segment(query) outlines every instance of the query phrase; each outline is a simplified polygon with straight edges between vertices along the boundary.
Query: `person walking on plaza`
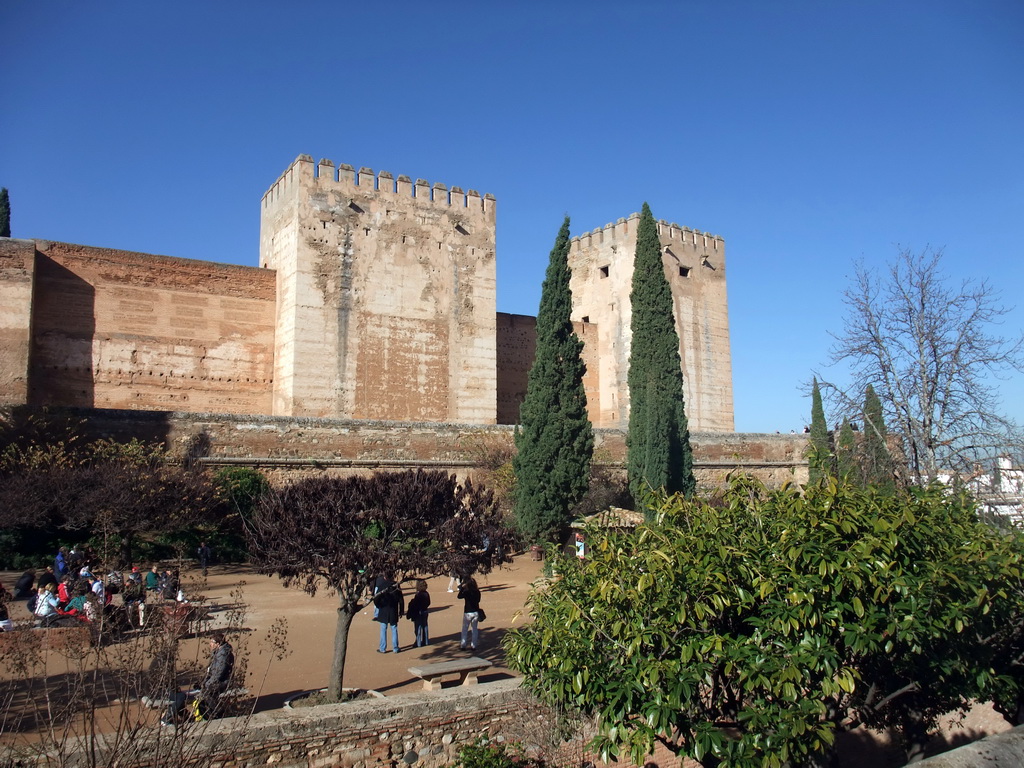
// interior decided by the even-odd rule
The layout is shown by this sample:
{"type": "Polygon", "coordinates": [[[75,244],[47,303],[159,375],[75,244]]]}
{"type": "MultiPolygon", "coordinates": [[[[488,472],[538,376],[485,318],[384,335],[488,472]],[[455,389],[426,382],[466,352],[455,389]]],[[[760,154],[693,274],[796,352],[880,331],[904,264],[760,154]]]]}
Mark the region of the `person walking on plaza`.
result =
{"type": "Polygon", "coordinates": [[[428,621],[428,610],[431,603],[426,581],[421,579],[416,581],[416,592],[408,607],[408,616],[412,620],[415,632],[415,647],[421,647],[429,645],[428,621]]]}
{"type": "Polygon", "coordinates": [[[467,650],[467,640],[469,640],[468,649],[476,650],[479,638],[479,631],[478,626],[481,594],[475,580],[471,577],[467,577],[460,585],[457,598],[464,600],[464,609],[461,636],[460,649],[467,650]]]}
{"type": "Polygon", "coordinates": [[[197,549],[197,557],[199,565],[202,571],[203,577],[207,576],[209,563],[211,555],[211,551],[206,542],[202,541],[197,549]]]}
{"type": "Polygon", "coordinates": [[[398,621],[405,612],[404,598],[400,589],[393,580],[393,574],[386,574],[380,588],[376,593],[373,599],[376,610],[375,620],[380,622],[380,640],[378,650],[379,654],[387,652],[387,631],[390,626],[392,638],[392,648],[395,653],[400,652],[398,636],[398,621]]]}

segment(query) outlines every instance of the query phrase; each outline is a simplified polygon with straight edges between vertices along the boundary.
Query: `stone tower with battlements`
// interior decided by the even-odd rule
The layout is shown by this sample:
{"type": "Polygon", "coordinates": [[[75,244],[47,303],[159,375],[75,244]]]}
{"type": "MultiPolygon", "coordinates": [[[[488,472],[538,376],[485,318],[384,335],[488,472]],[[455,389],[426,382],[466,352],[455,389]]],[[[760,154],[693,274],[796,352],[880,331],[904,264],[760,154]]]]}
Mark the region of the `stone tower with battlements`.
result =
{"type": "MultiPolygon", "coordinates": [[[[730,343],[727,305],[725,248],[723,238],[662,221],[658,225],[665,271],[672,292],[684,379],[686,409],[690,431],[733,432],[734,419],[730,343]]],[[[599,367],[599,403],[589,403],[593,424],[598,427],[627,429],[629,417],[629,394],[627,381],[631,336],[631,312],[630,297],[639,213],[573,239],[569,257],[574,321],[596,324],[599,367]]]]}
{"type": "Polygon", "coordinates": [[[496,339],[495,201],[492,196],[390,174],[321,160],[317,165],[309,155],[300,155],[263,196],[261,211],[260,266],[277,270],[277,319],[274,345],[273,410],[274,415],[492,424],[496,421],[496,339]]]}

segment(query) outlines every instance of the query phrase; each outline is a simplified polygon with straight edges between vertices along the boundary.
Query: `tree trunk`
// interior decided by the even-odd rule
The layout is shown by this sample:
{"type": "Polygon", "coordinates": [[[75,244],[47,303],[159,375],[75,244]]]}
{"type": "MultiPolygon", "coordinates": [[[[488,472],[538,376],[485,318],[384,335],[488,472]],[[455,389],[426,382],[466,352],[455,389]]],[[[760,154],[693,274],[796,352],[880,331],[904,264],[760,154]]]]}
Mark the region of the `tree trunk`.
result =
{"type": "Polygon", "coordinates": [[[336,633],[335,637],[331,671],[328,683],[328,698],[333,701],[339,701],[342,693],[344,670],[347,652],[347,644],[350,627],[354,614],[352,607],[345,602],[340,602],[337,611],[336,633]]]}

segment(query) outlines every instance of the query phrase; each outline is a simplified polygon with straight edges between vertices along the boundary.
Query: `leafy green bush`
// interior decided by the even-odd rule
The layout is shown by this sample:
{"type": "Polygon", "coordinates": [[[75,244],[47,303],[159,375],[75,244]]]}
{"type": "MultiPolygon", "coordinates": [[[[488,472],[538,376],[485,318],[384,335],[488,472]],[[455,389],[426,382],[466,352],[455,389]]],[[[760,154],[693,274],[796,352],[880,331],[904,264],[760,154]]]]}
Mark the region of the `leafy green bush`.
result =
{"type": "Polygon", "coordinates": [[[525,756],[521,748],[504,744],[495,744],[484,741],[478,741],[471,745],[464,746],[460,751],[457,761],[453,764],[452,768],[542,768],[547,764],[542,761],[537,761],[525,756]]]}
{"type": "Polygon", "coordinates": [[[974,501],[939,486],[893,494],[891,489],[859,488],[828,481],[810,487],[769,490],[754,481],[740,479],[712,502],[673,497],[653,497],[649,523],[632,531],[588,530],[589,556],[582,562],[560,557],[555,569],[561,578],[531,593],[532,623],[509,632],[504,642],[509,664],[524,674],[525,684],[543,700],[596,717],[601,729],[592,746],[609,757],[628,753],[638,763],[658,744],[712,766],[722,761],[736,768],[806,764],[830,753],[836,732],[861,725],[897,728],[909,756],[915,753],[940,715],[965,708],[971,700],[994,700],[1001,711],[1016,712],[1024,689],[1024,674],[1015,663],[1024,646],[1024,536],[993,529],[977,520],[974,501]]]}

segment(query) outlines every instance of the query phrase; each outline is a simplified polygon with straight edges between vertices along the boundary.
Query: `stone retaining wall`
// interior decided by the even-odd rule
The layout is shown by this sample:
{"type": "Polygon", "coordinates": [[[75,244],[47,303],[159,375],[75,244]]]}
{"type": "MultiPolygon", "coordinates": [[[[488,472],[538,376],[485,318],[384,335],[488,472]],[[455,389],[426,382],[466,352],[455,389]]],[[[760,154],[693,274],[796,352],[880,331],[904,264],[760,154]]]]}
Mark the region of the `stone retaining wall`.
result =
{"type": "MultiPolygon", "coordinates": [[[[196,765],[213,768],[248,768],[258,766],[281,768],[316,768],[336,765],[345,768],[440,768],[453,764],[461,748],[480,739],[536,745],[538,738],[551,732],[549,713],[519,687],[519,679],[340,704],[260,713],[249,717],[225,718],[176,730],[156,727],[117,747],[99,743],[95,754],[84,747],[67,751],[81,755],[63,764],[68,768],[93,764],[135,768],[196,765]]],[[[43,765],[42,758],[22,765],[43,765]]],[[[618,763],[623,768],[632,768],[632,763],[618,763]]]]}
{"type": "MultiPolygon", "coordinates": [[[[385,469],[436,468],[467,475],[490,467],[495,456],[512,456],[514,427],[506,425],[481,426],[465,424],[307,418],[107,409],[61,409],[84,421],[94,435],[123,440],[134,438],[162,443],[180,455],[188,454],[210,465],[252,465],[267,473],[274,482],[326,471],[340,474],[385,469]]],[[[730,473],[748,473],[775,487],[787,482],[807,482],[806,434],[691,433],[697,482],[705,487],[719,487],[730,473]]],[[[626,454],[626,433],[616,429],[596,429],[595,434],[595,462],[623,468],[626,454]]],[[[18,409],[28,415],[36,410],[25,406],[18,409]]]]}
{"type": "MultiPolygon", "coordinates": [[[[553,715],[522,688],[518,678],[471,686],[454,686],[439,691],[415,693],[305,709],[284,709],[243,717],[226,718],[176,729],[153,727],[115,745],[98,736],[95,744],[64,744],[61,764],[67,768],[117,764],[121,768],[254,768],[259,765],[280,768],[443,768],[453,763],[462,747],[480,740],[522,744],[528,751],[572,765],[597,758],[583,750],[582,741],[563,743],[553,737],[553,715]]],[[[1007,768],[1024,765],[1024,726],[949,751],[919,763],[924,768],[966,768],[978,765],[1007,768]]],[[[49,764],[46,756],[21,755],[13,765],[36,768],[49,764]]],[[[676,765],[678,759],[659,752],[654,758],[658,765],[676,765]]],[[[638,768],[625,757],[616,764],[619,768],[638,768]]],[[[0,762],[12,755],[0,753],[0,762]]]]}

